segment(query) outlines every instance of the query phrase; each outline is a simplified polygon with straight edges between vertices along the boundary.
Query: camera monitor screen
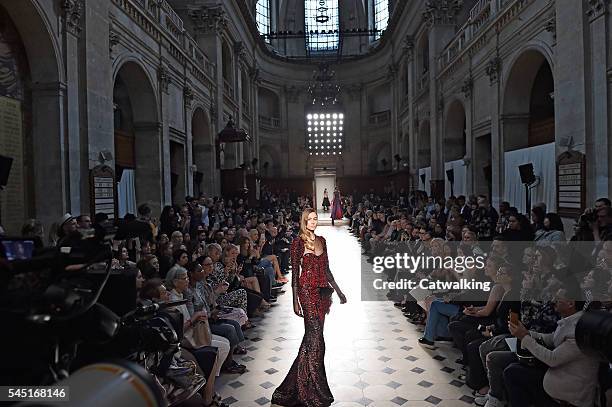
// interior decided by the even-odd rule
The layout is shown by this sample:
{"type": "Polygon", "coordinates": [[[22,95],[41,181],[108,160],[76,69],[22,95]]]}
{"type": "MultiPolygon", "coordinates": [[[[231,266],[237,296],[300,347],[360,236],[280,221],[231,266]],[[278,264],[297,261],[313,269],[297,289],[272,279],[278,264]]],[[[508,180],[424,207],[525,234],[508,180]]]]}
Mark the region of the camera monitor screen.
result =
{"type": "Polygon", "coordinates": [[[18,239],[10,240],[1,240],[2,248],[6,259],[10,261],[17,260],[24,260],[31,259],[35,248],[34,240],[16,240],[18,239]]]}

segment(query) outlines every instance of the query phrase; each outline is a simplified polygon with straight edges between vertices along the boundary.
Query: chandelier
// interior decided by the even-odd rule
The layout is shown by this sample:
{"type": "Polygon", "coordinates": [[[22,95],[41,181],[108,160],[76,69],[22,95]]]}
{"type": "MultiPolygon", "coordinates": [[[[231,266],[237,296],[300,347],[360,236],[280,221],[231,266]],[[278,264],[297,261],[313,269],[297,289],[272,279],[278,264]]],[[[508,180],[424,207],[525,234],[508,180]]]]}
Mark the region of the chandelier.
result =
{"type": "Polygon", "coordinates": [[[328,64],[324,63],[320,63],[317,70],[314,70],[312,77],[313,81],[308,86],[308,91],[312,99],[312,104],[320,106],[329,106],[337,103],[337,97],[340,92],[340,87],[333,79],[335,75],[335,71],[330,68],[328,64]]]}

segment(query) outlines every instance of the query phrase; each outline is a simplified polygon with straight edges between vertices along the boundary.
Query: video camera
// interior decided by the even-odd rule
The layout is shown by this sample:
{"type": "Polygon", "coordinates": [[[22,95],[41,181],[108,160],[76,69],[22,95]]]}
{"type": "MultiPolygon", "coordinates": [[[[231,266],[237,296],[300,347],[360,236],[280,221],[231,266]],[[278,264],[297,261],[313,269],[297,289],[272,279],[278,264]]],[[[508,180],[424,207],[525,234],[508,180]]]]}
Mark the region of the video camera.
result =
{"type": "MultiPolygon", "coordinates": [[[[0,385],[50,385],[58,383],[67,384],[74,388],[76,383],[88,382],[87,394],[71,395],[71,403],[61,405],[79,405],[77,401],[96,393],[102,393],[117,377],[108,375],[100,382],[102,372],[92,376],[95,366],[107,364],[117,371],[136,377],[148,390],[130,395],[133,401],[146,394],[149,399],[144,405],[167,405],[173,396],[160,390],[173,357],[180,348],[183,327],[182,314],[168,310],[186,301],[178,301],[158,304],[150,302],[137,303],[136,286],[136,273],[117,272],[111,269],[112,252],[110,241],[113,235],[104,233],[104,238],[85,235],[70,240],[70,246],[44,248],[32,238],[4,238],[0,240],[0,311],[11,332],[5,336],[6,342],[1,351],[0,385]]],[[[98,396],[96,403],[105,402],[113,403],[113,397],[98,396]]],[[[127,395],[131,391],[128,387],[123,388],[127,395]]],[[[198,389],[191,389],[187,393],[192,394],[198,389]]],[[[137,400],[133,405],[141,405],[137,400]]]]}

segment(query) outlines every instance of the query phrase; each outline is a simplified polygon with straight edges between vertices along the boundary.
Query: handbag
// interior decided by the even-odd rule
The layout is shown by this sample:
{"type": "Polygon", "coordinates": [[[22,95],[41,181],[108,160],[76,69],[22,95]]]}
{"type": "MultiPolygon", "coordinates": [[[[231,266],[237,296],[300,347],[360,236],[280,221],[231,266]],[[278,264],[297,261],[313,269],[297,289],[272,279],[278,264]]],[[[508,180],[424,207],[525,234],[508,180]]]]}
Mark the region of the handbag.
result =
{"type": "Polygon", "coordinates": [[[198,349],[207,346],[211,346],[212,340],[212,333],[209,324],[207,320],[200,320],[185,332],[183,341],[185,347],[193,349],[198,349]]]}
{"type": "Polygon", "coordinates": [[[319,293],[322,298],[326,298],[327,299],[331,298],[332,295],[334,291],[334,288],[332,287],[326,286],[328,287],[320,287],[319,289],[319,293]]]}

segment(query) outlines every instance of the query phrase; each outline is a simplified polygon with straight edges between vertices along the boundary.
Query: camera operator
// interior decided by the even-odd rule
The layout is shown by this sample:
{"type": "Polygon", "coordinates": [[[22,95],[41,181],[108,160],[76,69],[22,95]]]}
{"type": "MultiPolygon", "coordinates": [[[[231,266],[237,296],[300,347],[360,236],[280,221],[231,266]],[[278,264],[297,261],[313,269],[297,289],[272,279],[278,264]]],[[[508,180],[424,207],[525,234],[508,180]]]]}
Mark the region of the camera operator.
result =
{"type": "Polygon", "coordinates": [[[581,218],[588,222],[590,227],[593,232],[594,238],[596,242],[607,240],[612,238],[612,211],[610,198],[600,198],[596,200],[593,208],[587,208],[581,217],[581,218]]]}
{"type": "Polygon", "coordinates": [[[542,334],[527,330],[521,322],[508,324],[511,334],[520,340],[522,348],[530,351],[537,361],[535,366],[519,363],[513,363],[505,369],[503,375],[512,407],[527,406],[534,402],[538,406],[557,406],[560,400],[578,407],[593,407],[596,391],[599,360],[582,352],[577,345],[575,337],[576,325],[583,314],[584,301],[578,300],[579,296],[570,292],[570,285],[558,290],[555,300],[555,308],[562,318],[554,332],[550,334],[542,334]]]}

